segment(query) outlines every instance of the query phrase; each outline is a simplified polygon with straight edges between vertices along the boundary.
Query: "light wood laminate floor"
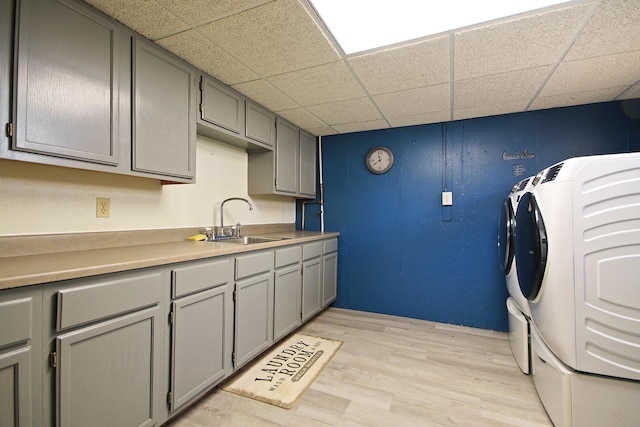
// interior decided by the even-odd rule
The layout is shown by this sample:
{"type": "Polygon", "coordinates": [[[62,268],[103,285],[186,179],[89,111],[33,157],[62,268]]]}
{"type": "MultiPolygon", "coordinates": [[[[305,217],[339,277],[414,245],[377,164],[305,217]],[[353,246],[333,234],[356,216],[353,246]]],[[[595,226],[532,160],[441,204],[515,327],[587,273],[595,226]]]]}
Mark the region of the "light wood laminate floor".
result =
{"type": "Polygon", "coordinates": [[[291,410],[284,409],[216,389],[168,425],[173,427],[238,426],[453,426],[552,426],[538,398],[530,377],[521,373],[512,356],[506,333],[450,325],[406,318],[333,308],[329,308],[301,328],[298,332],[345,341],[343,347],[291,410]]]}

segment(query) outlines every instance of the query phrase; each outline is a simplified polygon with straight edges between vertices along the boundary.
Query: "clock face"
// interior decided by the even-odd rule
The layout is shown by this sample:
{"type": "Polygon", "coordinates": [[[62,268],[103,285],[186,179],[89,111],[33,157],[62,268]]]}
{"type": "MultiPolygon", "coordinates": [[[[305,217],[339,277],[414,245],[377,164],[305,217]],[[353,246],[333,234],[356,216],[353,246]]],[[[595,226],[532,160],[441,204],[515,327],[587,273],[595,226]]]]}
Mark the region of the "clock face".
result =
{"type": "Polygon", "coordinates": [[[378,174],[382,174],[390,170],[393,164],[394,160],[392,152],[388,148],[384,147],[376,147],[369,151],[366,157],[366,164],[369,170],[373,173],[378,174]]]}

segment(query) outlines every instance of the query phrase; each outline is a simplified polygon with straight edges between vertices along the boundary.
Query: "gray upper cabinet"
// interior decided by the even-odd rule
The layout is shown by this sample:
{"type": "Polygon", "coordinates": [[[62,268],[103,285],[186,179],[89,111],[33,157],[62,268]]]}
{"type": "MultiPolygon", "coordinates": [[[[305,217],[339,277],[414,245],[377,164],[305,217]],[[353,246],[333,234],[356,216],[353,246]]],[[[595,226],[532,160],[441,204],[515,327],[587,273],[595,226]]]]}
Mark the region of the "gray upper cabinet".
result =
{"type": "Polygon", "coordinates": [[[195,175],[195,145],[196,127],[194,90],[195,80],[195,69],[157,46],[139,38],[133,38],[133,80],[132,115],[133,143],[133,170],[179,178],[193,179],[195,175]]]}
{"type": "Polygon", "coordinates": [[[316,141],[314,137],[291,123],[278,117],[276,121],[276,144],[274,152],[263,152],[249,153],[248,178],[249,194],[275,194],[286,195],[303,198],[314,198],[316,191],[315,185],[316,181],[316,141]]]}
{"type": "Polygon", "coordinates": [[[201,92],[200,115],[202,121],[209,123],[227,130],[235,134],[241,135],[243,132],[243,127],[245,123],[245,115],[244,98],[238,93],[219,82],[207,76],[201,76],[201,92]]]}
{"type": "Polygon", "coordinates": [[[15,120],[12,148],[16,150],[115,166],[119,163],[119,92],[128,79],[122,79],[121,70],[123,58],[120,44],[121,26],[75,1],[25,0],[19,2],[17,43],[14,116],[15,120]]]}
{"type": "Polygon", "coordinates": [[[298,185],[297,181],[299,164],[298,159],[299,148],[298,143],[299,133],[299,129],[290,123],[283,120],[278,120],[277,131],[277,144],[275,153],[276,157],[275,169],[276,175],[275,187],[277,192],[291,193],[295,195],[297,191],[298,185]]]}
{"type": "Polygon", "coordinates": [[[250,152],[272,150],[275,134],[273,126],[275,115],[269,111],[249,100],[231,88],[203,73],[200,79],[200,89],[199,112],[197,120],[197,130],[199,134],[245,149],[250,152]]]}
{"type": "Polygon", "coordinates": [[[316,147],[317,149],[316,139],[313,135],[301,130],[299,140],[299,169],[298,173],[299,185],[299,194],[303,196],[315,197],[316,191],[316,166],[317,160],[316,147]]]}
{"type": "Polygon", "coordinates": [[[245,134],[247,137],[272,147],[275,141],[275,122],[276,118],[275,114],[248,100],[246,102],[246,121],[245,134]]]}

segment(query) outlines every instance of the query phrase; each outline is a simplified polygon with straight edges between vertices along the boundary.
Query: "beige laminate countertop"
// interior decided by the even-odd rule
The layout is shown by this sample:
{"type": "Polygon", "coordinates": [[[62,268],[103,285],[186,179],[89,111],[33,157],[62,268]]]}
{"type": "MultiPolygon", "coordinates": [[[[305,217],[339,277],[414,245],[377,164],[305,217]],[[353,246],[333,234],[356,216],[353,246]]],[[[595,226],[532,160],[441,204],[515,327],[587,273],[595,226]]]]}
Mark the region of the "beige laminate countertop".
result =
{"type": "Polygon", "coordinates": [[[70,279],[156,266],[246,252],[257,250],[297,244],[339,236],[338,232],[289,231],[270,234],[264,236],[288,237],[290,239],[263,243],[245,245],[221,242],[186,241],[97,249],[18,256],[0,257],[0,290],[70,279]]]}

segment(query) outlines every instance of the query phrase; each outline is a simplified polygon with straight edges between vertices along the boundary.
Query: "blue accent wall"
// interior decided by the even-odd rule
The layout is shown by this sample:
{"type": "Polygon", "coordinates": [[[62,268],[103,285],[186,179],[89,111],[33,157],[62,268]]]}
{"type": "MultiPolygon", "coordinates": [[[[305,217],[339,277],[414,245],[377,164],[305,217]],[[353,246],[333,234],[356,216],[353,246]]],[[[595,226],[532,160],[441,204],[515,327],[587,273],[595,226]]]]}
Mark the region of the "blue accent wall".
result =
{"type": "MultiPolygon", "coordinates": [[[[640,150],[640,99],[530,112],[452,122],[329,136],[322,138],[324,168],[325,230],[339,231],[338,297],[334,305],[339,307],[497,330],[508,330],[505,302],[507,295],[504,277],[500,271],[497,250],[497,227],[501,204],[514,183],[552,164],[570,157],[640,150]],[[378,144],[391,148],[396,162],[388,173],[378,176],[369,172],[364,161],[367,152],[378,144]],[[453,207],[441,207],[441,191],[453,192],[453,207]]],[[[306,229],[319,230],[318,205],[306,205],[306,229]]]]}

